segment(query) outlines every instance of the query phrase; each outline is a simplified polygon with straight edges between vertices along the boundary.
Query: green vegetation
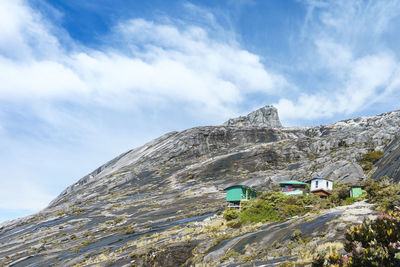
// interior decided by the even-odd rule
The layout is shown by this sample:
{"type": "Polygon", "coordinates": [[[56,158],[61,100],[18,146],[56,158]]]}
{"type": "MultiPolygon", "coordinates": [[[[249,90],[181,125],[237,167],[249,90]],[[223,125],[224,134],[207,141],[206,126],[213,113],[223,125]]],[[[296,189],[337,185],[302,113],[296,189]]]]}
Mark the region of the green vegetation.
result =
{"type": "Polygon", "coordinates": [[[367,153],[362,156],[362,160],[365,161],[369,161],[373,163],[376,163],[382,156],[384,152],[380,150],[376,151],[374,151],[367,153]]]}
{"type": "MultiPolygon", "coordinates": [[[[314,257],[312,266],[337,266],[341,267],[364,266],[400,266],[400,212],[396,210],[400,203],[400,184],[393,184],[388,177],[383,177],[377,181],[370,179],[365,182],[366,198],[376,205],[376,209],[387,213],[381,215],[374,220],[367,219],[361,224],[353,227],[348,230],[345,236],[346,238],[345,248],[347,255],[341,255],[336,251],[321,251],[314,257]]],[[[353,198],[349,198],[344,202],[352,202],[353,198]]]]}
{"type": "Polygon", "coordinates": [[[86,246],[92,243],[94,239],[93,237],[89,239],[82,242],[80,246],[86,246]]]}
{"type": "Polygon", "coordinates": [[[342,256],[336,251],[330,252],[329,254],[325,251],[320,251],[316,257],[314,258],[312,266],[316,267],[323,266],[338,266],[342,267],[365,266],[400,266],[400,213],[396,212],[382,215],[374,220],[366,220],[360,225],[354,226],[346,232],[346,238],[345,249],[349,254],[342,256]]]}
{"type": "Polygon", "coordinates": [[[229,259],[230,258],[235,258],[241,255],[239,254],[241,253],[239,253],[232,249],[229,249],[226,253],[220,260],[221,263],[229,259]]]}
{"type": "Polygon", "coordinates": [[[79,215],[85,211],[85,210],[81,208],[73,207],[72,210],[72,215],[79,215]]]}
{"type": "Polygon", "coordinates": [[[350,188],[348,185],[336,183],[332,191],[332,195],[330,197],[331,202],[336,206],[339,206],[344,204],[344,202],[350,195],[349,190],[350,192],[350,188]]]}
{"type": "Polygon", "coordinates": [[[369,179],[365,182],[365,186],[364,190],[365,190],[367,194],[367,198],[371,201],[369,202],[376,204],[376,209],[383,212],[392,211],[394,210],[396,206],[400,206],[400,184],[392,184],[392,181],[386,176],[382,176],[379,181],[371,180],[373,179],[369,179]]]}
{"type": "Polygon", "coordinates": [[[384,152],[379,150],[377,151],[373,151],[362,155],[360,160],[359,161],[360,164],[363,169],[366,173],[370,172],[372,169],[374,164],[382,157],[383,153],[384,152]]]}
{"type": "Polygon", "coordinates": [[[116,204],[111,205],[110,209],[111,207],[111,209],[120,207],[122,205],[120,203],[116,203],[116,204]]]}
{"type": "Polygon", "coordinates": [[[119,217],[118,217],[114,219],[113,224],[115,225],[123,221],[123,218],[119,217]]]}
{"type": "Polygon", "coordinates": [[[135,231],[132,225],[128,226],[125,226],[123,229],[122,233],[125,234],[131,234],[135,233],[135,231]]]}
{"type": "Polygon", "coordinates": [[[239,211],[240,210],[234,209],[228,209],[224,211],[223,215],[225,220],[230,221],[238,218],[240,214],[239,211]]]}
{"type": "Polygon", "coordinates": [[[275,192],[271,191],[263,194],[257,198],[242,203],[242,208],[240,211],[236,209],[229,209],[224,212],[224,217],[228,222],[228,226],[235,227],[241,226],[239,223],[251,222],[267,222],[282,221],[292,216],[305,214],[307,210],[306,206],[318,204],[321,201],[319,197],[314,195],[298,196],[292,196],[286,195],[280,192],[275,192]]]}
{"type": "Polygon", "coordinates": [[[350,186],[337,183],[333,188],[331,197],[327,199],[322,199],[320,196],[312,194],[296,195],[287,195],[281,192],[274,191],[270,191],[248,201],[242,202],[242,206],[240,210],[236,209],[228,209],[224,211],[224,218],[227,222],[227,226],[234,228],[240,227],[242,223],[251,222],[257,223],[260,222],[276,222],[283,221],[289,218],[297,215],[300,216],[306,214],[312,206],[312,211],[317,211],[330,208],[337,206],[348,205],[352,204],[358,199],[349,197],[350,186]]]}
{"type": "Polygon", "coordinates": [[[356,198],[354,197],[350,197],[346,198],[344,202],[346,204],[344,205],[349,205],[353,204],[356,200],[356,198]]]}

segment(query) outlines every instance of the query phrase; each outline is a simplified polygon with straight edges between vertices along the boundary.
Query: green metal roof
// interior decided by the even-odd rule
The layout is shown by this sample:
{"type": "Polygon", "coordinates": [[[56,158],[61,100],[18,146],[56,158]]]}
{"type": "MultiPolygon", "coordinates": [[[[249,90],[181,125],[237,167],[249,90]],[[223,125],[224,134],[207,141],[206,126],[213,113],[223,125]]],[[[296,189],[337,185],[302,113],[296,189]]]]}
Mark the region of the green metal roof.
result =
{"type": "Polygon", "coordinates": [[[300,190],[294,190],[296,191],[284,192],[283,191],[284,194],[289,195],[300,195],[304,194],[304,192],[300,190]]]}
{"type": "Polygon", "coordinates": [[[280,182],[280,185],[307,185],[307,183],[302,182],[294,180],[289,180],[291,181],[284,181],[280,182]]]}
{"type": "Polygon", "coordinates": [[[230,202],[232,201],[236,201],[247,200],[258,197],[257,196],[257,191],[254,189],[250,187],[243,185],[233,185],[224,189],[226,192],[226,201],[230,202]]]}
{"type": "Polygon", "coordinates": [[[258,192],[257,190],[251,187],[244,185],[236,184],[238,185],[232,185],[223,189],[225,191],[226,191],[232,188],[237,187],[245,188],[246,190],[246,188],[253,191],[258,192]]]}

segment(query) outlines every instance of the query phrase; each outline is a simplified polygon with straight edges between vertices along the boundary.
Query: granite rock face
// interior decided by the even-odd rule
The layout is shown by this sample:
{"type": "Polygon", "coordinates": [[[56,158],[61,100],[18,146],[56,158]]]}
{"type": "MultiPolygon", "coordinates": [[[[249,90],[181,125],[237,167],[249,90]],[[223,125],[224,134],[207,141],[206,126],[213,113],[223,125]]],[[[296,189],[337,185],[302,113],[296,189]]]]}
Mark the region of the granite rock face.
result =
{"type": "MultiPolygon", "coordinates": [[[[287,223],[265,225],[260,228],[248,229],[246,233],[239,229],[224,228],[223,221],[218,213],[225,207],[225,194],[222,190],[225,186],[237,183],[250,185],[261,191],[270,190],[281,181],[292,179],[306,181],[313,177],[325,177],[339,183],[357,183],[366,177],[358,162],[362,155],[373,150],[383,150],[384,155],[367,175],[375,178],[383,174],[399,178],[399,152],[400,110],[375,116],[351,119],[327,125],[311,127],[280,127],[279,119],[271,120],[259,110],[240,120],[247,123],[235,126],[233,121],[221,126],[198,127],[179,132],[168,133],[140,147],[130,150],[100,167],[67,188],[42,211],[27,217],[0,224],[0,265],[11,266],[125,266],[180,265],[184,263],[202,264],[212,260],[219,262],[224,255],[221,251],[234,245],[244,253],[251,253],[252,246],[243,246],[238,243],[222,240],[231,236],[249,236],[246,242],[261,241],[270,230],[285,236],[297,227],[301,230],[308,225],[308,219],[294,227],[287,223]]],[[[326,230],[323,224],[339,214],[333,210],[331,215],[315,217],[315,234],[323,236],[326,230]]],[[[268,242],[280,241],[271,236],[268,242]]],[[[273,113],[274,108],[267,107],[273,113]]]]}
{"type": "Polygon", "coordinates": [[[322,170],[316,173],[315,177],[328,177],[336,182],[345,183],[356,183],[366,178],[363,169],[356,163],[343,160],[340,160],[335,162],[327,164],[322,170]]]}
{"type": "Polygon", "coordinates": [[[391,178],[397,182],[400,182],[400,137],[396,137],[388,146],[384,154],[380,160],[377,164],[378,167],[375,172],[372,176],[374,179],[378,179],[384,176],[391,178]]]}
{"type": "Polygon", "coordinates": [[[281,122],[280,122],[277,109],[275,107],[268,105],[254,111],[250,113],[246,116],[241,116],[237,118],[230,119],[222,125],[229,126],[236,126],[241,127],[252,126],[265,127],[278,128],[282,127],[281,122]]]}

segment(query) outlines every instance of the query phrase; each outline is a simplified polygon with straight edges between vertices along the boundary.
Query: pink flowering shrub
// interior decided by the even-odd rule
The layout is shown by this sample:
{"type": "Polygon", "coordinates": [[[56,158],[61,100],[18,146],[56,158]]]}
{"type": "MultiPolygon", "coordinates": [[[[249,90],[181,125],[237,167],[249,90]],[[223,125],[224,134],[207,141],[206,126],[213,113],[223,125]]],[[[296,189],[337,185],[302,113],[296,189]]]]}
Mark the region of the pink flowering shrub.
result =
{"type": "Polygon", "coordinates": [[[396,213],[383,214],[374,220],[367,219],[360,225],[351,227],[347,232],[345,236],[346,238],[345,249],[348,253],[343,256],[337,253],[324,254],[320,254],[315,257],[314,258],[312,266],[396,266],[400,266],[400,222],[399,213],[395,212],[396,213]]]}

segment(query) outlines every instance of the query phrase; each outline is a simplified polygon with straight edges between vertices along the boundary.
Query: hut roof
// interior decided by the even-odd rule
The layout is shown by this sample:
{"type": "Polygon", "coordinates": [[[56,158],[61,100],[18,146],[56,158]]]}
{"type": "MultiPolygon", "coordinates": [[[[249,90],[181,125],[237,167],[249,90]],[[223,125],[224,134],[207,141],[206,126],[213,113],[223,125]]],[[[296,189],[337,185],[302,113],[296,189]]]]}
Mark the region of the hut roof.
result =
{"type": "Polygon", "coordinates": [[[225,188],[222,190],[226,191],[234,187],[241,187],[243,188],[252,190],[257,192],[257,190],[251,187],[245,185],[237,184],[236,185],[232,185],[225,188]]]}
{"type": "Polygon", "coordinates": [[[314,177],[312,178],[308,180],[307,179],[307,183],[309,183],[314,180],[316,179],[320,179],[329,181],[334,182],[333,180],[327,178],[319,177],[314,177]]]}
{"type": "Polygon", "coordinates": [[[351,188],[363,188],[366,186],[362,185],[350,185],[351,188]]]}
{"type": "Polygon", "coordinates": [[[280,185],[307,185],[307,183],[302,182],[294,180],[289,180],[291,181],[284,181],[280,182],[280,185]]]}

